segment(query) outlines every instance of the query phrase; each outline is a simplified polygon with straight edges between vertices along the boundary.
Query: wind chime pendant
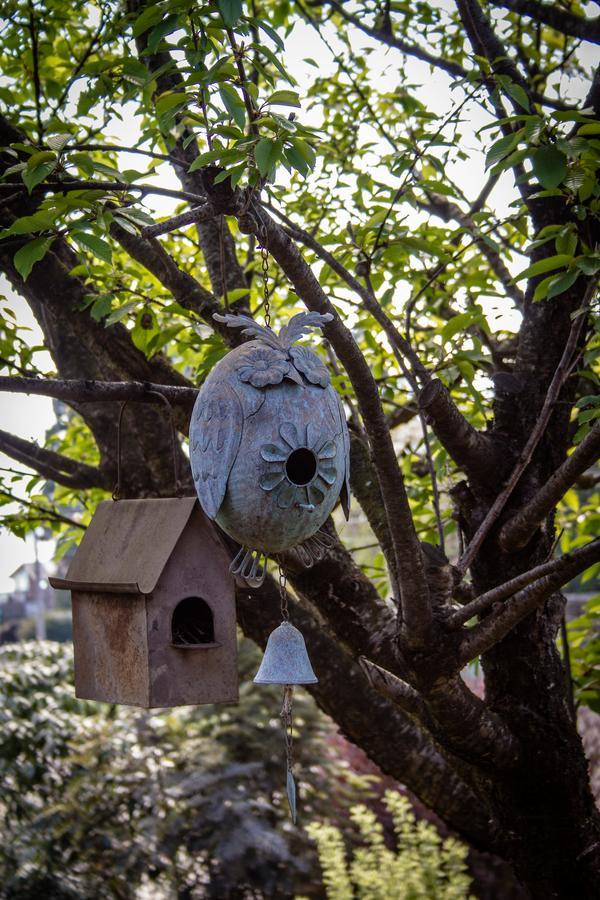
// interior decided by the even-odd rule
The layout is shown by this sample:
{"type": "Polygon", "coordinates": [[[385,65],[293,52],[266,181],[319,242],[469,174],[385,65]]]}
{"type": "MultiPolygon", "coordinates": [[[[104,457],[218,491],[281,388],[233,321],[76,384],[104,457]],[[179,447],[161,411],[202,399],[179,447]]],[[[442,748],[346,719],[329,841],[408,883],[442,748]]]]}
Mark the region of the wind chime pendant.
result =
{"type": "MultiPolygon", "coordinates": [[[[303,636],[285,617],[280,626],[273,631],[269,637],[262,662],[254,679],[255,684],[281,684],[283,688],[283,701],[280,715],[284,732],[286,768],[286,787],[291,819],[296,824],[297,810],[296,785],[293,770],[293,697],[294,685],[318,683],[318,680],[312,668],[303,636]]],[[[280,579],[282,611],[286,615],[285,581],[280,579]]]]}

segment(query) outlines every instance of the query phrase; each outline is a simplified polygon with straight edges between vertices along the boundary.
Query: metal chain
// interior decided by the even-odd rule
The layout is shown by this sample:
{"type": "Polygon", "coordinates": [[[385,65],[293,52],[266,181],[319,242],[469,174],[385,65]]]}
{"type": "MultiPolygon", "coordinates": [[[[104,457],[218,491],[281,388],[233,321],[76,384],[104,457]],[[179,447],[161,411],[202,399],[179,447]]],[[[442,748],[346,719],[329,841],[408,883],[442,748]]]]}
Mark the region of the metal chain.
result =
{"type": "Polygon", "coordinates": [[[291,772],[294,766],[293,749],[293,685],[285,685],[284,690],[282,708],[280,714],[284,731],[286,763],[286,769],[291,772]]]}
{"type": "Polygon", "coordinates": [[[266,227],[263,226],[260,232],[261,256],[262,275],[263,281],[264,309],[265,324],[267,328],[271,327],[270,305],[268,281],[269,263],[267,244],[267,240],[266,227]]]}
{"type": "Polygon", "coordinates": [[[279,579],[280,601],[280,609],[283,621],[289,621],[288,598],[286,587],[286,576],[281,567],[279,567],[279,579]]]}

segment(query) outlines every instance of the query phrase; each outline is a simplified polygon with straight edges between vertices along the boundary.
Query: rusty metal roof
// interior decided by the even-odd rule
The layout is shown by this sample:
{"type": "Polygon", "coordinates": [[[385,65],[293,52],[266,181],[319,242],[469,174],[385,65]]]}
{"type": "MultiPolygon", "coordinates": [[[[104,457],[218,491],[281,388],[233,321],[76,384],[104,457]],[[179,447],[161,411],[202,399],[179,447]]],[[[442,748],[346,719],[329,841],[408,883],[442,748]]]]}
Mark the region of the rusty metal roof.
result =
{"type": "Polygon", "coordinates": [[[99,504],[80,545],[70,564],[65,578],[51,578],[50,582],[55,588],[109,592],[148,594],[153,591],[197,503],[196,497],[158,499],[105,501],[99,504]]]}

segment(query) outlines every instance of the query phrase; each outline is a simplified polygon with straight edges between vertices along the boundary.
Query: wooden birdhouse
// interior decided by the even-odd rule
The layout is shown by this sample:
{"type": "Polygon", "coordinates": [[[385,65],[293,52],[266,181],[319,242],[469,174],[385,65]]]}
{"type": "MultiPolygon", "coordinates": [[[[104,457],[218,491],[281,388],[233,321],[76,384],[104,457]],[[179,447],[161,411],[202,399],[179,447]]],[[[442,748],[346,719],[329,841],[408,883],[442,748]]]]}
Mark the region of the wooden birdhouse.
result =
{"type": "Polygon", "coordinates": [[[76,697],[148,708],[238,701],[234,581],[229,573],[230,558],[195,498],[163,499],[106,501],[100,504],[71,563],[65,578],[50,578],[53,587],[72,591],[76,697]]]}

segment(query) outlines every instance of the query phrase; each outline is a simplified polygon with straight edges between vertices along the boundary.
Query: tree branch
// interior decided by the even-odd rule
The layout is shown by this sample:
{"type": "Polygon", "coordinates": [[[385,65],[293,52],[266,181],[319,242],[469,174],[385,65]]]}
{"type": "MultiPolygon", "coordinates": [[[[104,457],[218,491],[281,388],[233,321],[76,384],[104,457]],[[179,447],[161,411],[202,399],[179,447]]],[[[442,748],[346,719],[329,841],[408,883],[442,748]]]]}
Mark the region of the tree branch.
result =
{"type": "Polygon", "coordinates": [[[85,489],[96,487],[110,488],[110,480],[101,469],[78,462],[49,449],[40,447],[34,443],[0,429],[0,451],[21,463],[33,469],[46,479],[67,487],[79,489],[85,489]]]}
{"type": "MultiPolygon", "coordinates": [[[[87,526],[75,520],[61,514],[50,508],[23,498],[16,496],[10,492],[0,488],[0,496],[4,496],[15,502],[34,510],[38,511],[42,514],[38,517],[38,521],[47,521],[51,519],[55,521],[59,521],[65,524],[85,530],[87,526]]],[[[6,520],[7,516],[2,517],[6,520]]]]}
{"type": "Polygon", "coordinates": [[[356,27],[365,34],[379,41],[408,55],[441,69],[456,78],[464,78],[468,76],[468,71],[456,62],[433,54],[417,45],[412,44],[397,37],[390,31],[369,26],[360,17],[347,12],[343,5],[335,0],[327,0],[328,5],[343,17],[348,22],[356,27]]]}
{"type": "MultiPolygon", "coordinates": [[[[123,193],[139,192],[144,196],[148,194],[168,197],[180,200],[186,200],[197,204],[202,202],[203,197],[197,194],[185,191],[180,191],[156,186],[114,181],[75,180],[67,181],[45,181],[33,187],[31,194],[38,194],[50,191],[57,193],[65,193],[79,190],[88,191],[118,192],[123,193]]],[[[17,189],[21,193],[27,193],[27,188],[22,182],[10,181],[0,182],[0,191],[17,189]]]]}
{"type": "Polygon", "coordinates": [[[419,398],[419,407],[438,438],[457,465],[465,470],[468,476],[480,481],[488,479],[490,467],[500,464],[500,460],[496,445],[492,438],[476,430],[464,417],[452,400],[448,391],[439,379],[434,379],[422,389],[419,398]]]}
{"type": "Polygon", "coordinates": [[[600,16],[589,18],[579,15],[561,7],[555,3],[546,4],[532,0],[492,0],[495,6],[499,6],[516,13],[525,15],[552,28],[556,31],[591,42],[600,43],[600,16]]]}
{"type": "Polygon", "coordinates": [[[504,551],[511,551],[520,549],[528,543],[535,531],[564,495],[583,473],[595,463],[600,455],[600,421],[595,424],[587,435],[532,499],[511,519],[505,524],[500,532],[499,541],[504,551]]]}
{"type": "Polygon", "coordinates": [[[142,382],[107,382],[95,380],[50,379],[32,378],[20,376],[0,376],[0,392],[26,393],[51,397],[68,403],[109,402],[131,400],[144,403],[157,403],[157,399],[151,393],[160,393],[172,404],[191,408],[196,398],[198,392],[197,388],[142,382]]]}
{"type": "Polygon", "coordinates": [[[565,556],[566,562],[555,571],[542,577],[513,595],[511,600],[467,631],[461,644],[459,659],[460,665],[465,665],[471,660],[484,653],[501,640],[521,621],[554,592],[577,575],[600,560],[600,537],[565,556]]]}
{"type": "Polygon", "coordinates": [[[541,411],[515,466],[506,484],[496,498],[458,563],[457,567],[463,575],[472,563],[481,545],[501,513],[523,473],[527,467],[552,415],[553,409],[565,381],[571,370],[572,361],[586,316],[587,309],[596,287],[596,281],[592,280],[586,290],[581,307],[576,313],[562,354],[547,392],[541,411]]]}
{"type": "Polygon", "coordinates": [[[211,220],[216,218],[218,214],[211,203],[205,203],[179,215],[153,225],[145,226],[141,231],[142,237],[147,238],[156,237],[179,228],[184,227],[190,224],[197,224],[211,220]]]}
{"type": "MultiPolygon", "coordinates": [[[[512,299],[518,309],[522,309],[525,301],[524,294],[516,284],[509,270],[500,255],[480,234],[480,229],[473,220],[470,213],[463,212],[457,204],[450,201],[445,197],[428,191],[428,201],[417,201],[420,207],[439,217],[446,222],[454,220],[472,235],[475,239],[475,243],[481,252],[486,258],[492,270],[503,287],[508,297],[512,299]]],[[[473,207],[478,207],[486,202],[483,192],[474,202],[473,207]]],[[[493,185],[494,182],[487,181],[493,185]]]]}
{"type": "Polygon", "coordinates": [[[171,294],[182,307],[196,313],[215,331],[219,333],[227,345],[234,346],[239,343],[240,336],[233,334],[231,329],[213,319],[214,313],[221,312],[222,308],[212,293],[190,275],[179,267],[173,258],[155,238],[144,239],[127,231],[113,221],[110,228],[111,233],[131,257],[147,269],[171,294]]]}
{"type": "Polygon", "coordinates": [[[518,754],[517,742],[497,715],[490,712],[482,701],[472,693],[460,679],[445,679],[423,698],[419,693],[406,682],[384,668],[361,656],[359,662],[371,685],[380,693],[402,709],[436,738],[441,739],[462,758],[470,759],[478,763],[491,764],[495,767],[514,764],[518,754]]]}
{"type": "Polygon", "coordinates": [[[369,311],[384,330],[393,348],[407,358],[415,375],[425,382],[429,380],[429,375],[409,342],[399,331],[393,321],[389,318],[372,292],[356,278],[328,251],[310,234],[295,224],[282,213],[275,209],[270,205],[262,204],[286,224],[289,234],[296,240],[313,250],[317,256],[329,265],[363,301],[365,308],[369,311]]]}
{"type": "MultiPolygon", "coordinates": [[[[473,49],[476,54],[487,59],[494,73],[506,75],[524,90],[531,104],[535,101],[530,86],[517,69],[515,65],[508,55],[507,50],[498,37],[477,0],[455,0],[462,21],[473,49]]],[[[522,109],[519,103],[506,92],[505,94],[517,115],[522,113],[522,109]]]]}
{"type": "MultiPolygon", "coordinates": [[[[518,591],[541,578],[548,575],[558,575],[568,567],[573,559],[578,559],[582,551],[587,551],[588,545],[566,554],[559,558],[548,561],[539,565],[480,595],[459,609],[451,613],[447,620],[450,627],[459,627],[476,615],[480,615],[494,605],[512,596],[518,591]]],[[[594,544],[593,540],[590,544],[594,544]]]]}

